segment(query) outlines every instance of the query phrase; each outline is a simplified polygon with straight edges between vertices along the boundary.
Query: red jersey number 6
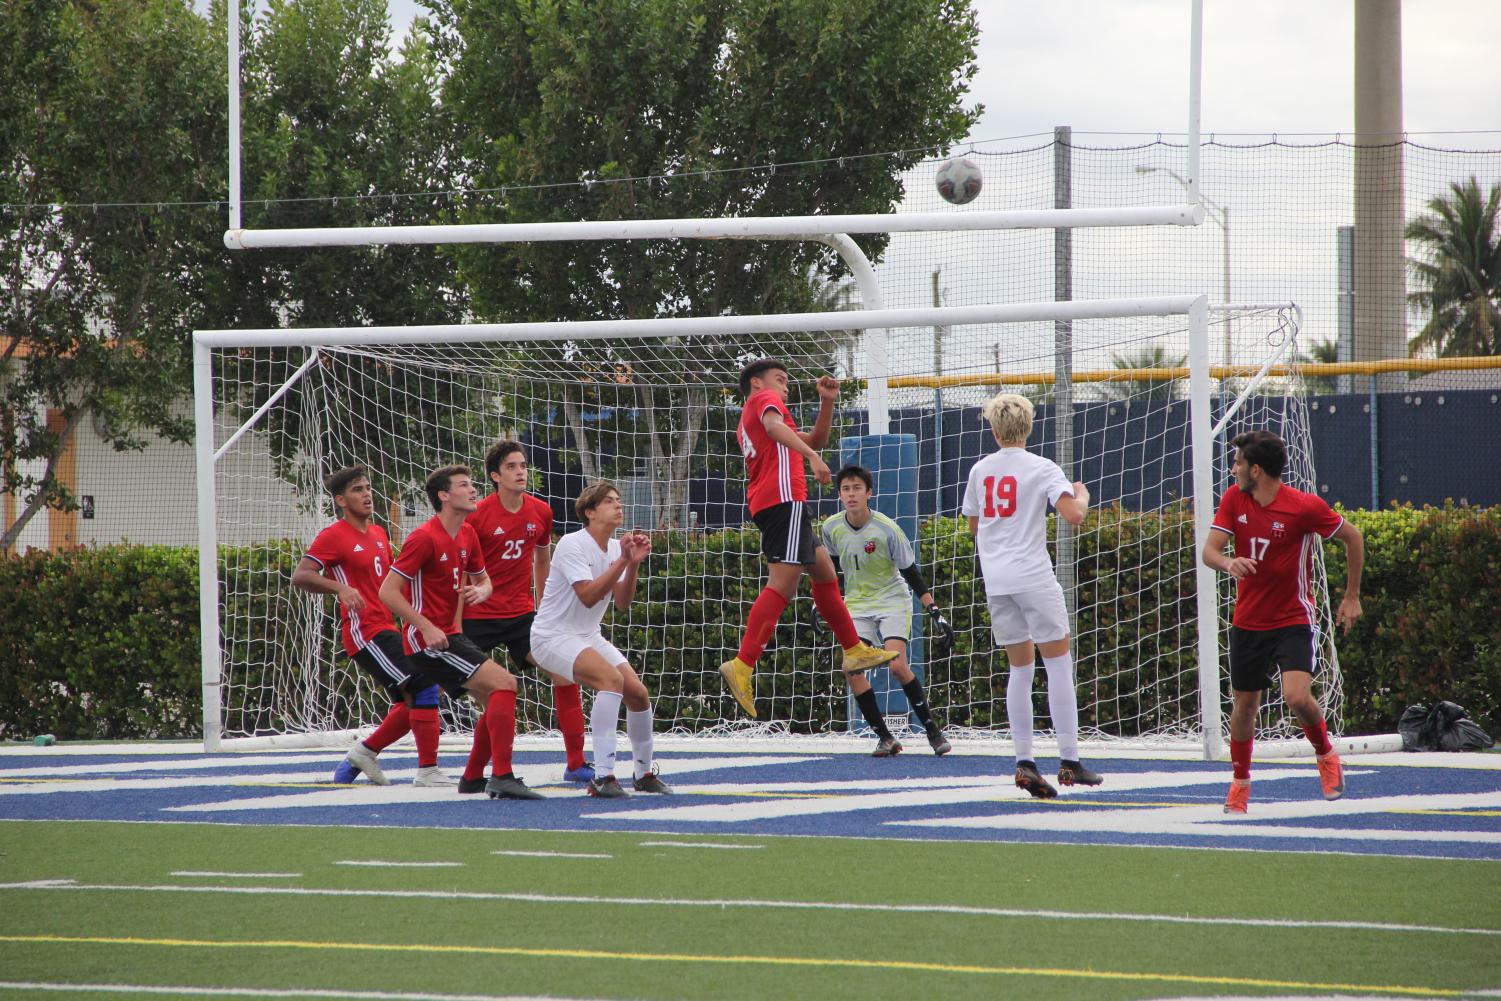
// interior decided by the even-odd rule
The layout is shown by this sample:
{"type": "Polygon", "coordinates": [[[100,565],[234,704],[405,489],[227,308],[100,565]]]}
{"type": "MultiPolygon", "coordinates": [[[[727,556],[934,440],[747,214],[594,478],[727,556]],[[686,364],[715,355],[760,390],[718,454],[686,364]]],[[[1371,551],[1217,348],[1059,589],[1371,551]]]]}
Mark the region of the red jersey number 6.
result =
{"type": "Polygon", "coordinates": [[[1010,517],[1016,513],[1016,502],[1017,482],[1015,477],[1009,475],[998,478],[992,476],[984,478],[985,492],[985,517],[1010,517]]]}

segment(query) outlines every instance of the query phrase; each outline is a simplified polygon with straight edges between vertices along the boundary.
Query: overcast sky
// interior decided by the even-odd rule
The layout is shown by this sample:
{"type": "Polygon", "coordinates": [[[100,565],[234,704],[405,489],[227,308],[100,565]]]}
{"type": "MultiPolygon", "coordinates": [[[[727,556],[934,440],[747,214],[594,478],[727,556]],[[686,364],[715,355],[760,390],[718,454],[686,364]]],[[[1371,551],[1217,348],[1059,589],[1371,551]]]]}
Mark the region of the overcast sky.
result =
{"type": "MultiPolygon", "coordinates": [[[[981,140],[1042,132],[1064,123],[1080,131],[1183,132],[1186,121],[1189,0],[976,0],[981,32],[973,97],[987,107],[971,138],[981,140]]],[[[1349,133],[1353,128],[1353,0],[1206,0],[1205,19],[1203,132],[1349,133]]],[[[1403,11],[1405,128],[1410,132],[1501,130],[1501,3],[1496,0],[1406,0],[1403,11]]],[[[393,27],[403,34],[420,7],[413,0],[390,0],[393,27]]]]}

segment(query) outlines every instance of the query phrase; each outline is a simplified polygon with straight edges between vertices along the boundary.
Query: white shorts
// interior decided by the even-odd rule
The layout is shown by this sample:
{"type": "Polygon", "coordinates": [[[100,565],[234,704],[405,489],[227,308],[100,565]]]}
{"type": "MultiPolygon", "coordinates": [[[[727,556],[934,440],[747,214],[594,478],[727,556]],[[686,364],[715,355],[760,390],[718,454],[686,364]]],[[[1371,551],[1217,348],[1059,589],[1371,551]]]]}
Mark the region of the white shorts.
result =
{"type": "Polygon", "coordinates": [[[887,612],[876,615],[851,615],[859,638],[876,647],[882,647],[887,639],[909,640],[911,628],[911,611],[908,609],[900,612],[887,612]]]}
{"type": "Polygon", "coordinates": [[[543,634],[533,632],[531,638],[531,654],[541,668],[550,673],[564,678],[571,682],[575,681],[573,668],[578,657],[585,649],[593,649],[601,655],[612,668],[628,662],[626,657],[598,632],[586,635],[573,633],[543,634]]]}
{"type": "Polygon", "coordinates": [[[1031,640],[1036,643],[1048,643],[1068,637],[1070,633],[1069,620],[1062,588],[1055,582],[1052,587],[1006,595],[986,595],[995,644],[1002,647],[1031,640]]]}

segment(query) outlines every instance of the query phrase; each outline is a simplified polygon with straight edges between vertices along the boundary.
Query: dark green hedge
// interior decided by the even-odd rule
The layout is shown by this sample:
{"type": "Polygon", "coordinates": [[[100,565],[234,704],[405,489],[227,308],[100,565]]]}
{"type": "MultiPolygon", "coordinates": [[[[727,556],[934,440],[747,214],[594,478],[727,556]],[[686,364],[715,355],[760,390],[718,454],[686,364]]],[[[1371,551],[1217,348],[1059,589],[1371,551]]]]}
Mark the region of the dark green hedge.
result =
{"type": "MultiPolygon", "coordinates": [[[[200,733],[196,551],[182,548],[116,546],[0,559],[0,739],[52,732],[61,739],[197,737],[200,733]]],[[[1363,621],[1338,643],[1346,696],[1345,733],[1393,732],[1403,707],[1441,697],[1460,703],[1493,735],[1501,721],[1501,509],[1403,509],[1349,514],[1368,539],[1363,621]]],[[[1081,541],[1078,565],[1081,608],[1109,608],[1102,625],[1083,615],[1077,638],[1084,724],[1125,737],[1194,717],[1196,701],[1192,520],[1185,509],[1142,516],[1108,508],[1093,514],[1093,531],[1081,541]],[[1156,658],[1150,677],[1140,667],[1156,658]]],[[[630,652],[654,688],[659,718],[699,727],[737,717],[719,681],[716,665],[736,647],[745,613],[764,579],[753,530],[659,538],[629,620],[610,626],[615,641],[630,652]]],[[[934,707],[952,724],[985,728],[1003,723],[1005,676],[991,647],[969,536],[958,519],[935,519],[924,526],[922,553],[938,602],[948,611],[960,638],[952,655],[930,665],[928,686],[934,707]]],[[[833,643],[807,627],[808,602],[800,599],[785,615],[763,661],[758,691],[777,719],[797,721],[793,729],[822,731],[844,720],[843,684],[833,670],[833,643]]],[[[284,646],[272,604],[279,601],[299,551],[290,544],[269,549],[226,551],[228,601],[262,627],[253,635],[235,637],[234,660],[257,664],[284,646]]],[[[1325,547],[1336,594],[1344,579],[1343,547],[1325,547]]],[[[550,726],[550,713],[533,708],[531,723],[550,726]]],[[[294,725],[261,717],[261,725],[294,725]]]]}

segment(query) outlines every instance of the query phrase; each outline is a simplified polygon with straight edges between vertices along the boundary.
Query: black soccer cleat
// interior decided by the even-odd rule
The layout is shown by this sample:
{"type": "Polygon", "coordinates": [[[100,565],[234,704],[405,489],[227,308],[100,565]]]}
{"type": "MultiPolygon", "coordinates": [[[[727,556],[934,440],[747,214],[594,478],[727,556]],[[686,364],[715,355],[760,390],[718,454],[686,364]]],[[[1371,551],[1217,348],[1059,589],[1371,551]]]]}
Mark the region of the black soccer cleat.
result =
{"type": "Polygon", "coordinates": [[[1065,761],[1060,763],[1058,775],[1058,781],[1061,786],[1099,786],[1104,782],[1103,777],[1080,762],[1074,762],[1065,761]]]}
{"type": "Polygon", "coordinates": [[[527,787],[523,780],[511,773],[504,776],[493,777],[487,782],[485,790],[491,799],[535,800],[546,799],[543,795],[527,787]]]}
{"type": "Polygon", "coordinates": [[[636,792],[660,794],[673,794],[673,789],[661,779],[659,775],[653,771],[643,776],[634,778],[633,788],[636,792]]]}
{"type": "Polygon", "coordinates": [[[457,790],[459,794],[477,794],[486,792],[487,781],[483,774],[481,777],[473,779],[461,778],[457,785],[457,790]]]}
{"type": "Polygon", "coordinates": [[[928,741],[935,755],[942,756],[950,752],[952,748],[939,726],[935,725],[928,729],[927,736],[928,741]]]}
{"type": "Polygon", "coordinates": [[[903,746],[892,736],[888,735],[881,738],[871,756],[879,758],[894,757],[902,752],[903,746]]]}
{"type": "Polygon", "coordinates": [[[1017,787],[1023,789],[1033,797],[1039,799],[1051,799],[1057,797],[1057,790],[1041,776],[1033,761],[1018,761],[1015,772],[1015,783],[1017,787]]]}
{"type": "Polygon", "coordinates": [[[628,798],[629,794],[623,789],[614,775],[607,775],[596,778],[587,784],[586,789],[591,797],[610,799],[628,798]]]}

